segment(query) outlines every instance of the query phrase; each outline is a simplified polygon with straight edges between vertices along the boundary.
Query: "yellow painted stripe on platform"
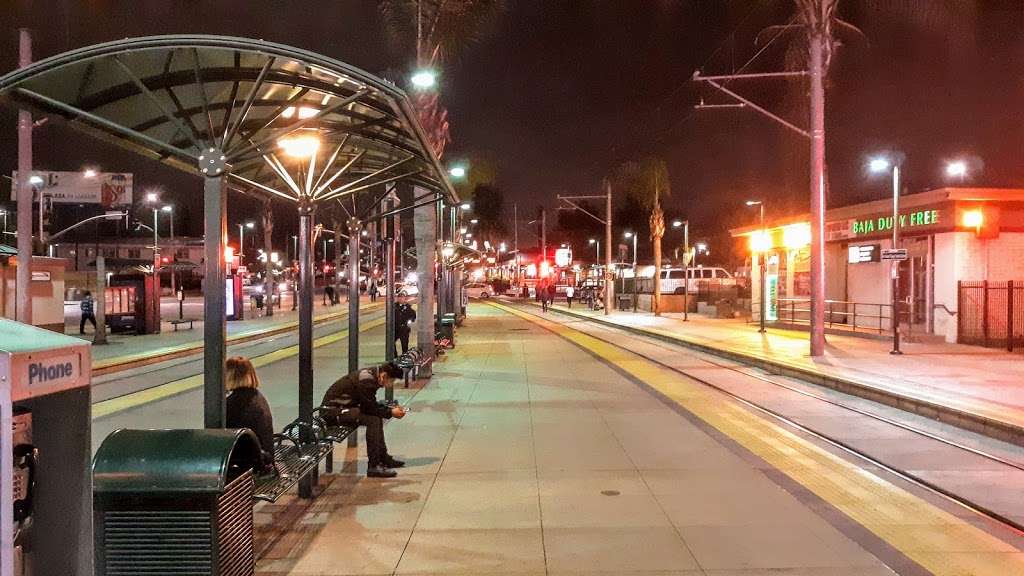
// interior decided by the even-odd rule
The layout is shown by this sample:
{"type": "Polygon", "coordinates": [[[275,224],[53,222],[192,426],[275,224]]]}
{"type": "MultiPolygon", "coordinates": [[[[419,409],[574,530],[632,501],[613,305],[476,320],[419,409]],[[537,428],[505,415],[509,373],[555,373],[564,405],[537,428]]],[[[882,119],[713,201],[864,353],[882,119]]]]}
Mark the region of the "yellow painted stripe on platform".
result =
{"type": "MultiPolygon", "coordinates": [[[[101,371],[111,367],[146,360],[154,357],[182,353],[193,352],[203,349],[202,341],[194,341],[186,343],[94,361],[92,367],[94,371],[101,371]]],[[[298,327],[298,320],[293,320],[269,325],[233,334],[227,337],[226,341],[229,346],[242,341],[265,334],[288,331],[298,327]]],[[[327,322],[347,318],[348,312],[332,312],[314,316],[314,324],[327,322]]],[[[383,307],[383,305],[371,304],[360,308],[361,312],[369,313],[383,307]]]]}
{"type": "MultiPolygon", "coordinates": [[[[172,396],[193,389],[200,388],[203,384],[203,374],[199,374],[173,381],[137,392],[99,402],[92,405],[92,419],[100,418],[172,396]]],[[[298,345],[293,345],[279,350],[251,358],[253,365],[257,368],[294,356],[298,354],[298,345]]],[[[318,338],[313,341],[314,348],[334,343],[346,337],[348,333],[347,329],[318,338]]],[[[385,321],[382,317],[366,322],[360,326],[360,332],[366,331],[384,325],[385,321]]]]}
{"type": "Polygon", "coordinates": [[[1005,576],[1024,573],[1024,552],[874,474],[823,449],[772,422],[753,413],[704,386],[628,351],[573,329],[491,301],[490,304],[519,317],[541,325],[643,381],[814,493],[936,576],[1005,576]]]}

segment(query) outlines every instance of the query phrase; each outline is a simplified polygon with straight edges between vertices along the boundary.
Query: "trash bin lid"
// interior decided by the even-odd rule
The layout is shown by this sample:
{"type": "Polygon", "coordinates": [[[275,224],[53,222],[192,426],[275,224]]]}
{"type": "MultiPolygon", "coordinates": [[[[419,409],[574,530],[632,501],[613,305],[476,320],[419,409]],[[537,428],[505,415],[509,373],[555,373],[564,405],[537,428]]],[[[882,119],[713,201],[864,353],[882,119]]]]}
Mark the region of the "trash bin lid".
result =
{"type": "Polygon", "coordinates": [[[260,456],[258,441],[251,431],[244,429],[189,429],[143,430],[121,429],[109,435],[100,446],[93,460],[93,483],[95,493],[220,493],[228,483],[233,470],[237,473],[256,466],[260,456]]]}

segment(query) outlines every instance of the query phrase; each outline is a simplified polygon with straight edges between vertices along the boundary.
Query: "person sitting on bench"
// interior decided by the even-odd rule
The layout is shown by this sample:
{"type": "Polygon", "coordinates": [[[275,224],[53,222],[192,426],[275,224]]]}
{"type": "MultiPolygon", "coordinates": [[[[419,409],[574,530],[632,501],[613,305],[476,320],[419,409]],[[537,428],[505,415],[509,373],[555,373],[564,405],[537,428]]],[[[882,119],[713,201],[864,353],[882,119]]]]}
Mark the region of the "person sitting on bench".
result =
{"type": "Polygon", "coordinates": [[[404,466],[404,462],[397,460],[388,454],[383,428],[383,420],[393,417],[401,419],[407,412],[400,406],[392,407],[377,401],[376,393],[379,388],[387,386],[393,378],[402,377],[402,370],[393,364],[386,363],[369,368],[364,368],[348,374],[332,384],[325,394],[322,405],[332,408],[324,414],[325,421],[330,425],[351,426],[364,426],[366,430],[366,443],[368,459],[367,476],[377,478],[392,478],[398,474],[392,469],[404,466]]]}
{"type": "Polygon", "coordinates": [[[225,378],[228,395],[226,401],[226,428],[247,428],[253,431],[258,438],[261,450],[261,467],[258,473],[267,473],[274,470],[273,437],[274,432],[272,412],[266,399],[259,391],[259,380],[254,367],[246,357],[230,357],[226,362],[225,378]]]}

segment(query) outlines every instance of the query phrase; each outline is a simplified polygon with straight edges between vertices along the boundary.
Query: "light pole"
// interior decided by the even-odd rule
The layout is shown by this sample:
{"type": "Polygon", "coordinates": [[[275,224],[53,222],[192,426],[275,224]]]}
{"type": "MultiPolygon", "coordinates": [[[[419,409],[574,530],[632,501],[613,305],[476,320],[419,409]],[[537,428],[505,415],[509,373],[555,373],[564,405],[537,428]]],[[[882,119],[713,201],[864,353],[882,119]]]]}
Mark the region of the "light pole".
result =
{"type": "Polygon", "coordinates": [[[684,246],[683,269],[684,287],[683,291],[684,299],[684,316],[683,321],[688,321],[688,315],[689,269],[689,224],[688,220],[682,221],[677,220],[672,223],[673,228],[683,227],[683,242],[684,246]]]}
{"type": "MultiPolygon", "coordinates": [[[[256,223],[252,222],[243,223],[238,224],[240,236],[239,253],[239,264],[240,266],[244,265],[244,231],[246,228],[250,229],[254,229],[256,223]]],[[[297,243],[297,236],[296,241],[297,243]]]]}
{"type": "Polygon", "coordinates": [[[766,333],[767,289],[766,273],[767,269],[766,263],[768,250],[770,247],[764,221],[765,213],[765,209],[763,201],[756,201],[750,200],[745,203],[748,207],[755,206],[759,206],[760,221],[758,235],[759,240],[755,244],[754,249],[758,253],[759,267],[760,298],[759,313],[759,333],[766,333]]]}
{"type": "Polygon", "coordinates": [[[159,297],[159,275],[160,261],[158,239],[158,216],[160,207],[155,204],[159,201],[159,195],[155,192],[148,192],[146,196],[146,201],[154,206],[152,207],[153,215],[153,236],[154,240],[153,251],[153,273],[156,284],[156,293],[159,297]]]}
{"type": "MultiPolygon", "coordinates": [[[[0,215],[3,219],[3,225],[2,234],[5,236],[7,232],[7,220],[8,212],[5,210],[0,210],[0,215]]],[[[2,240],[3,236],[0,236],[0,240],[2,240]]]]}
{"type": "Polygon", "coordinates": [[[637,242],[638,234],[628,231],[624,233],[626,239],[632,238],[633,244],[633,258],[632,262],[633,284],[633,304],[634,312],[637,312],[637,299],[638,295],[637,284],[638,277],[637,272],[637,242]]]}
{"type": "Polygon", "coordinates": [[[595,254],[597,264],[600,268],[601,250],[601,245],[599,240],[593,238],[589,239],[589,244],[596,246],[596,256],[595,254]]]}
{"type": "Polygon", "coordinates": [[[176,259],[176,249],[174,243],[174,229],[173,206],[169,205],[165,205],[160,209],[164,212],[168,214],[169,220],[170,243],[171,249],[171,254],[170,263],[171,267],[170,271],[171,279],[171,291],[173,296],[177,297],[176,271],[174,266],[176,259]]]}
{"type": "MultiPolygon", "coordinates": [[[[883,173],[891,170],[892,176],[892,246],[894,250],[899,248],[900,240],[899,201],[900,172],[901,168],[899,163],[884,157],[878,157],[870,161],[869,166],[870,171],[874,173],[883,173]]],[[[899,327],[900,320],[899,299],[899,290],[900,260],[893,259],[891,263],[891,324],[893,339],[893,347],[889,354],[896,355],[901,355],[899,327]]]]}

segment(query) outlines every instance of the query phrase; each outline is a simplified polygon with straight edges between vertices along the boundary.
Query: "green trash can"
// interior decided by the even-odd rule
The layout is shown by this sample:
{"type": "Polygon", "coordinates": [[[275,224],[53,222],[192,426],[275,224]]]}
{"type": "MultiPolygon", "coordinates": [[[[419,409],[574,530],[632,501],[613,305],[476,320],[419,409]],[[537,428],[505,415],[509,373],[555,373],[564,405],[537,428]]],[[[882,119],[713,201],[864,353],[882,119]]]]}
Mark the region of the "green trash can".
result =
{"type": "Polygon", "coordinates": [[[451,349],[455,347],[455,337],[456,313],[447,313],[442,316],[441,323],[441,334],[449,340],[451,349]]]}
{"type": "Polygon", "coordinates": [[[124,576],[144,574],[167,576],[240,576],[254,574],[253,517],[253,470],[258,465],[260,453],[258,440],[250,430],[203,429],[193,430],[138,430],[120,429],[107,436],[95,455],[93,468],[96,574],[100,576],[124,576]]]}

